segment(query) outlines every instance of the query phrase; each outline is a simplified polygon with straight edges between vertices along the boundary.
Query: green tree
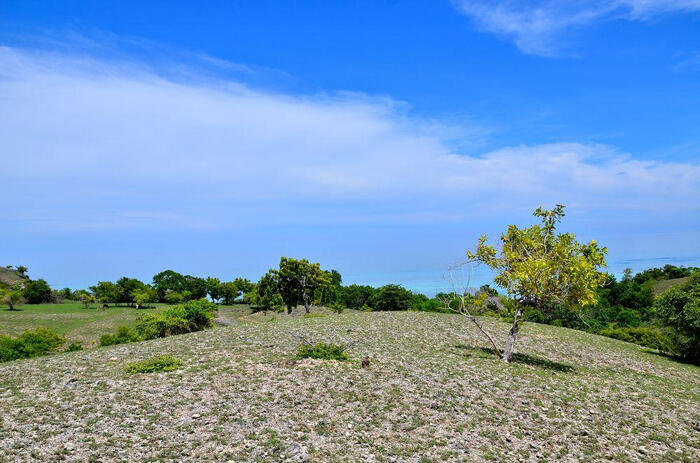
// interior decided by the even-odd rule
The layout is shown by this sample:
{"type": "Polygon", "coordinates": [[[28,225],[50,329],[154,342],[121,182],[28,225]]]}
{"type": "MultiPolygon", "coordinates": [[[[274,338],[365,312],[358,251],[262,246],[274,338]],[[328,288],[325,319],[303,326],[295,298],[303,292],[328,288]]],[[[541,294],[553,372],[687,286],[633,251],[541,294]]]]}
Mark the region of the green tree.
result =
{"type": "Polygon", "coordinates": [[[378,288],[371,300],[369,305],[376,311],[392,311],[407,310],[411,307],[414,297],[414,295],[408,290],[399,285],[390,284],[378,288]]]}
{"type": "Polygon", "coordinates": [[[181,274],[172,270],[166,270],[153,276],[152,283],[158,293],[159,301],[164,302],[165,300],[165,294],[170,291],[181,293],[185,290],[185,277],[181,274]]]}
{"type": "Polygon", "coordinates": [[[370,286],[353,284],[343,287],[342,288],[342,302],[347,308],[355,310],[361,310],[363,306],[368,305],[376,290],[376,289],[370,286]]]}
{"type": "Polygon", "coordinates": [[[184,276],[184,288],[183,295],[186,295],[186,300],[198,300],[207,296],[207,282],[205,279],[189,275],[184,276]]]}
{"type": "Polygon", "coordinates": [[[206,287],[207,293],[213,302],[218,303],[221,298],[223,297],[221,293],[221,289],[222,283],[218,278],[211,277],[207,277],[206,280],[206,287]]]}
{"type": "Polygon", "coordinates": [[[133,300],[137,308],[141,308],[151,303],[155,303],[158,299],[158,295],[156,290],[149,285],[144,285],[142,288],[134,290],[132,294],[133,300]]]}
{"type": "Polygon", "coordinates": [[[116,296],[117,298],[115,302],[134,305],[135,301],[135,293],[142,290],[145,286],[145,284],[139,280],[134,278],[123,277],[116,281],[117,292],[116,296]]]}
{"type": "Polygon", "coordinates": [[[252,295],[250,303],[255,307],[255,310],[260,311],[276,310],[284,304],[281,296],[279,292],[279,282],[278,273],[273,270],[271,270],[265,274],[249,293],[252,295]]]}
{"type": "Polygon", "coordinates": [[[542,223],[521,229],[512,224],[502,236],[500,253],[493,246],[486,244],[487,238],[483,235],[479,240],[475,252],[468,252],[469,259],[478,263],[484,263],[496,273],[494,282],[506,290],[516,304],[511,328],[503,352],[497,349],[490,336],[492,344],[506,362],[511,360],[523,313],[527,307],[542,311],[551,311],[558,305],[585,306],[597,303],[597,289],[606,279],[606,275],[598,270],[604,266],[607,249],[599,247],[595,241],[585,244],[578,243],[572,233],[556,233],[556,226],[564,216],[564,206],[558,205],[552,210],[537,209],[534,214],[542,223]]]}
{"type": "Polygon", "coordinates": [[[51,302],[51,288],[44,279],[30,281],[24,284],[24,287],[22,291],[22,295],[28,304],[37,304],[51,302]]]}
{"type": "Polygon", "coordinates": [[[94,296],[98,302],[103,303],[113,303],[117,302],[119,295],[119,290],[118,286],[114,283],[109,281],[100,281],[95,285],[88,288],[93,292],[94,296]]]}
{"type": "Polygon", "coordinates": [[[27,271],[28,273],[28,268],[25,266],[20,265],[16,267],[16,271],[19,276],[23,278],[28,278],[27,271]]]}
{"type": "Polygon", "coordinates": [[[673,287],[662,294],[655,303],[654,309],[658,317],[675,331],[678,345],[683,356],[696,363],[700,361],[700,271],[695,271],[683,285],[673,287]]]}
{"type": "Polygon", "coordinates": [[[312,300],[315,292],[323,286],[330,283],[329,273],[322,270],[319,263],[311,263],[305,259],[297,259],[281,257],[278,273],[279,285],[280,293],[289,313],[300,303],[304,305],[307,314],[310,312],[312,300]]]}
{"type": "Polygon", "coordinates": [[[4,289],[0,289],[0,303],[7,305],[9,310],[16,310],[16,306],[24,302],[22,292],[17,286],[12,288],[3,290],[4,289]]]}

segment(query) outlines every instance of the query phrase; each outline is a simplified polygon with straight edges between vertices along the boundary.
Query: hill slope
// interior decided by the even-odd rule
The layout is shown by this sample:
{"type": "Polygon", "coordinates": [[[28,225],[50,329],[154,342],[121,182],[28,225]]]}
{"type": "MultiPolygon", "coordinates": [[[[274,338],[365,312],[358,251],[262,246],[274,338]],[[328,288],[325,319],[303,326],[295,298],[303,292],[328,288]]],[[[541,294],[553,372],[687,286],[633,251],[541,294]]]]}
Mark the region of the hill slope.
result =
{"type": "MultiPolygon", "coordinates": [[[[0,460],[55,459],[145,460],[322,461],[432,461],[560,459],[593,461],[602,459],[692,461],[700,459],[700,368],[677,363],[630,344],[577,331],[535,324],[524,325],[519,362],[507,366],[478,348],[485,345],[467,320],[451,315],[403,312],[399,313],[347,313],[320,318],[278,317],[272,321],[260,316],[243,317],[233,326],[136,344],[71,353],[0,365],[0,460]],[[351,362],[292,361],[298,342],[297,334],[316,340],[350,343],[351,362]],[[168,353],[185,360],[184,369],[167,373],[129,375],[124,372],[126,362],[168,353]],[[370,369],[361,369],[359,359],[370,356],[370,369]]],[[[487,319],[487,325],[504,333],[507,326],[487,319]]]]}
{"type": "Polygon", "coordinates": [[[659,281],[654,283],[653,288],[654,295],[658,296],[662,294],[667,290],[673,287],[681,285],[685,283],[689,280],[689,277],[684,277],[682,278],[678,278],[666,280],[659,281]]]}
{"type": "Polygon", "coordinates": [[[9,287],[21,282],[25,280],[18,275],[16,271],[4,267],[0,267],[0,287],[9,287]]]}

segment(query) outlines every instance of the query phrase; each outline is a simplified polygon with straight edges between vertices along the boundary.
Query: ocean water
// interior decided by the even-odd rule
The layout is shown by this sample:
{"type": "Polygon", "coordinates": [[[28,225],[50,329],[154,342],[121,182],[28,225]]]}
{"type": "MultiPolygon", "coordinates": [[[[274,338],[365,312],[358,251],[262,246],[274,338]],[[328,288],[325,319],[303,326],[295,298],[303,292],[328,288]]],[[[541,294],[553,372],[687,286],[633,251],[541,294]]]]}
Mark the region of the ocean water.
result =
{"type": "MultiPolygon", "coordinates": [[[[451,286],[448,272],[446,267],[445,269],[418,270],[411,270],[391,272],[378,272],[343,275],[343,284],[365,284],[377,287],[387,284],[400,284],[408,289],[431,296],[442,291],[451,291],[451,286]]],[[[607,271],[620,279],[624,270],[630,267],[634,273],[650,268],[661,267],[667,264],[686,267],[691,266],[700,267],[700,257],[657,257],[609,261],[607,271]]],[[[469,288],[475,288],[488,283],[492,285],[493,273],[487,268],[482,265],[471,270],[471,275],[466,271],[464,281],[468,281],[469,288]]]]}

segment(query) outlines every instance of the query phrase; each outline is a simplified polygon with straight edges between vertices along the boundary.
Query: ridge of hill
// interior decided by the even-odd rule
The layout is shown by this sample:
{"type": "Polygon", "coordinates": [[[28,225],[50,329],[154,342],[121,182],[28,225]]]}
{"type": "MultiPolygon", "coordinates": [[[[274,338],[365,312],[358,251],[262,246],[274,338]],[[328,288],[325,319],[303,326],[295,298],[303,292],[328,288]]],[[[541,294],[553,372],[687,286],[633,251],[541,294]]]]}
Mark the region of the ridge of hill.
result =
{"type": "MultiPolygon", "coordinates": [[[[524,322],[516,362],[507,365],[483,349],[487,346],[469,320],[457,315],[414,312],[348,312],[308,317],[255,314],[234,319],[232,325],[180,336],[0,364],[0,461],[46,460],[293,461],[506,461],[543,460],[699,461],[700,457],[700,368],[677,362],[639,346],[570,329],[524,322]],[[301,336],[314,342],[333,342],[347,345],[351,361],[294,360],[301,336]],[[126,363],[166,354],[184,361],[183,369],[166,373],[127,374],[126,363]],[[364,357],[369,358],[369,368],[361,368],[364,357]]],[[[482,323],[503,338],[509,326],[488,317],[482,323]]]]}

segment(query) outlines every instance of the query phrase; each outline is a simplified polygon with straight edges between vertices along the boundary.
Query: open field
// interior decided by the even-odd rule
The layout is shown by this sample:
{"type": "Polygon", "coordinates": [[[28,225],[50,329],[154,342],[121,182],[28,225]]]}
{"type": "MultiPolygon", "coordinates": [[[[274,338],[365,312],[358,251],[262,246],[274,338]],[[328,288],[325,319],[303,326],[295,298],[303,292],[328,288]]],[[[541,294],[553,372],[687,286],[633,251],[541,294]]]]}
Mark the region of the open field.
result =
{"type": "Polygon", "coordinates": [[[685,283],[689,280],[689,277],[684,277],[682,278],[678,278],[667,280],[659,281],[653,284],[653,289],[654,295],[658,296],[662,294],[669,289],[673,287],[681,285],[685,283]]]}
{"type": "MultiPolygon", "coordinates": [[[[94,308],[86,309],[80,303],[69,302],[60,304],[42,304],[32,305],[28,304],[17,307],[21,310],[10,311],[0,305],[0,335],[9,335],[16,336],[28,329],[33,329],[37,327],[45,327],[66,335],[67,342],[80,342],[85,346],[89,346],[99,341],[100,336],[104,334],[113,333],[119,325],[133,326],[138,316],[163,310],[168,305],[162,304],[155,304],[155,308],[139,309],[121,306],[112,306],[108,309],[102,310],[94,308]]],[[[236,306],[221,306],[220,313],[224,316],[238,316],[238,312],[247,312],[247,306],[240,305],[236,306]]]]}
{"type": "MultiPolygon", "coordinates": [[[[188,460],[277,461],[390,461],[539,460],[698,461],[700,457],[700,368],[674,361],[631,344],[563,328],[525,323],[517,362],[507,365],[480,349],[486,346],[469,321],[457,316],[414,312],[374,313],[348,312],[310,317],[250,315],[233,320],[234,325],[181,336],[0,364],[0,461],[48,460],[103,461],[181,461],[188,460]],[[313,340],[347,343],[352,360],[348,362],[293,360],[300,335],[313,340]],[[165,353],[184,361],[183,369],[166,373],[126,374],[125,364],[165,353]],[[369,355],[370,368],[360,368],[360,360],[369,355]]],[[[507,326],[489,318],[484,323],[503,334],[507,326]]]]}

